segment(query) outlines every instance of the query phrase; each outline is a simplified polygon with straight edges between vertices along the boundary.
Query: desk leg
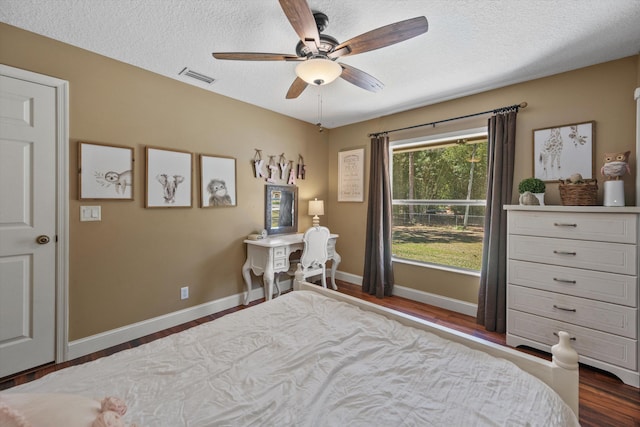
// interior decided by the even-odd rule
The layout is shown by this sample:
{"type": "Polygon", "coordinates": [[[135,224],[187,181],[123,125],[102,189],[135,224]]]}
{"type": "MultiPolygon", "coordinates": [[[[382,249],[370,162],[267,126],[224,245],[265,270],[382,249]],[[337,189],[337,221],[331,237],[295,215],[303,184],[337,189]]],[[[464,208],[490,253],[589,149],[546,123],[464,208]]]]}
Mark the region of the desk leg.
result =
{"type": "Polygon", "coordinates": [[[340,255],[336,252],[334,252],[331,270],[331,284],[333,289],[337,291],[338,288],[335,282],[335,277],[336,271],[338,266],[341,261],[341,259],[340,255]]]}
{"type": "Polygon", "coordinates": [[[272,299],[273,292],[274,276],[274,271],[272,267],[272,263],[271,258],[264,272],[263,279],[265,294],[265,301],[268,301],[272,299]]]}
{"type": "Polygon", "coordinates": [[[244,306],[249,305],[250,300],[250,295],[252,280],[251,282],[250,264],[250,260],[248,257],[243,265],[242,270],[242,274],[245,284],[246,290],[244,293],[244,306]]]}

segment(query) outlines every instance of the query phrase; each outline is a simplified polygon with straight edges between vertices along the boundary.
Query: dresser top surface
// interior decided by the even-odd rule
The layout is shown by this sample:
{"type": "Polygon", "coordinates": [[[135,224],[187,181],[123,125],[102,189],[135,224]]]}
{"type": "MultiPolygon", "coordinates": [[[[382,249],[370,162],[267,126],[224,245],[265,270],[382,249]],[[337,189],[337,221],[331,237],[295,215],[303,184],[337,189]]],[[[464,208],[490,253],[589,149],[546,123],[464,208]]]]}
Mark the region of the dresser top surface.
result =
{"type": "Polygon", "coordinates": [[[508,211],[527,211],[542,212],[546,211],[551,212],[572,212],[595,213],[640,213],[640,207],[631,206],[619,207],[595,206],[575,206],[553,205],[536,206],[526,205],[504,205],[504,209],[508,211]]]}

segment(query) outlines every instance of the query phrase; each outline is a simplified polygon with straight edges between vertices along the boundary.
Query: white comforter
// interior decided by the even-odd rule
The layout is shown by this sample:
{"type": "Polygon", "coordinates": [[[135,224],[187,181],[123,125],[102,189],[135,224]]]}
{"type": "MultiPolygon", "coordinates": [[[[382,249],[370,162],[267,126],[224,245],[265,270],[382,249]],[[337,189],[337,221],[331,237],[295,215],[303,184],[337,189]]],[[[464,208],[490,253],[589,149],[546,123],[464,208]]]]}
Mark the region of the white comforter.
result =
{"type": "Polygon", "coordinates": [[[549,387],[510,363],[444,340],[424,331],[405,327],[398,323],[309,291],[298,291],[168,337],[108,357],[53,373],[41,379],[12,389],[7,392],[64,392],[93,397],[116,396],[124,399],[129,408],[124,420],[148,427],[165,426],[448,426],[577,426],[575,415],[549,387]]]}

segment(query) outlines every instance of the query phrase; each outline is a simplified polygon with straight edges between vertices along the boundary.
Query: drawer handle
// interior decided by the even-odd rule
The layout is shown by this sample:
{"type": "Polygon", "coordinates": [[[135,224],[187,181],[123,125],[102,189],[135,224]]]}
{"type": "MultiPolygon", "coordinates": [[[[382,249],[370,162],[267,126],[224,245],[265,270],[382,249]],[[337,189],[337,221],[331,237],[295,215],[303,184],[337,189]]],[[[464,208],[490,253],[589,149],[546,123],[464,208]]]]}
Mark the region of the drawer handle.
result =
{"type": "MultiPolygon", "coordinates": [[[[557,337],[559,337],[559,334],[557,332],[553,332],[553,335],[557,337]]],[[[570,337],[569,339],[572,341],[576,341],[576,337],[570,337]]]]}
{"type": "Polygon", "coordinates": [[[574,309],[568,308],[558,306],[554,304],[553,307],[555,309],[556,309],[569,312],[575,312],[578,310],[574,309]]]}
{"type": "Polygon", "coordinates": [[[576,284],[576,280],[571,280],[555,278],[554,276],[553,281],[563,283],[572,284],[576,284]]]}
{"type": "Polygon", "coordinates": [[[554,250],[553,252],[554,254],[567,255],[571,255],[573,256],[577,255],[577,252],[562,251],[554,250]]]}
{"type": "Polygon", "coordinates": [[[573,223],[554,223],[554,226],[563,227],[577,227],[577,224],[573,223]]]}

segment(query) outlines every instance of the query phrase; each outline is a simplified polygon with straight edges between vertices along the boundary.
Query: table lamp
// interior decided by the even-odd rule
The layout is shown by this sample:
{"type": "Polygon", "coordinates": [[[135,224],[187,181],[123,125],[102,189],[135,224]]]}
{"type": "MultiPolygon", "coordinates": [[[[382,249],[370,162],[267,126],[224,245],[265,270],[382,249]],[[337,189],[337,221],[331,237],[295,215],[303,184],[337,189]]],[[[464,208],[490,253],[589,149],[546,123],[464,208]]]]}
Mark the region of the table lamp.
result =
{"type": "Polygon", "coordinates": [[[319,215],[324,215],[324,202],[315,198],[314,200],[310,200],[309,203],[308,215],[313,215],[313,227],[319,226],[319,215]]]}

